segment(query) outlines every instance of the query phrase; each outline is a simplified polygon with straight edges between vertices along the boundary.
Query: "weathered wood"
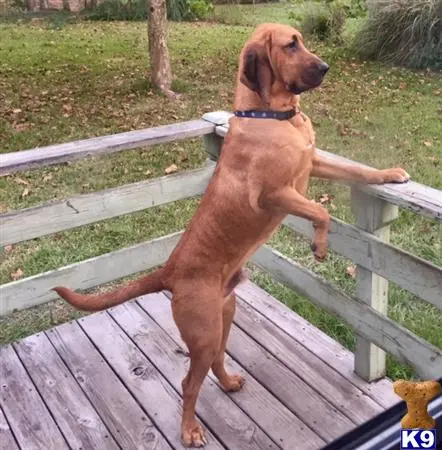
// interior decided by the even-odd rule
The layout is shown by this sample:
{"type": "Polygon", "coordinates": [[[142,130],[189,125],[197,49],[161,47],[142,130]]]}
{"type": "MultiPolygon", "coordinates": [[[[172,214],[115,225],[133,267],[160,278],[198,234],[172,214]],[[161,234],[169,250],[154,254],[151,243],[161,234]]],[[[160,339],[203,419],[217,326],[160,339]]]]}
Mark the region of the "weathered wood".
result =
{"type": "MultiPolygon", "coordinates": [[[[205,422],[227,448],[232,449],[250,450],[265,449],[274,449],[278,448],[260,428],[214,383],[210,379],[206,379],[202,388],[197,404],[197,413],[205,422]]],[[[169,381],[177,391],[181,393],[181,382],[187,372],[185,355],[175,352],[176,344],[136,303],[127,303],[109,311],[112,316],[137,345],[140,349],[169,381]]]]}
{"type": "Polygon", "coordinates": [[[193,120],[185,122],[145,129],[92,138],[16,152],[2,154],[0,162],[0,175],[21,171],[33,168],[57,164],[63,162],[76,160],[90,156],[115,153],[124,150],[150,146],[157,144],[206,135],[214,132],[214,125],[204,120],[193,120]]]}
{"type": "MultiPolygon", "coordinates": [[[[418,214],[442,221],[442,194],[439,190],[411,181],[409,182],[402,184],[391,183],[382,185],[358,185],[358,189],[376,197],[418,214]]],[[[357,165],[363,167],[370,167],[365,165],[325,151],[317,149],[318,155],[341,163],[357,165]]],[[[228,133],[228,125],[220,125],[216,127],[216,134],[223,137],[228,133]]]]}
{"type": "Polygon", "coordinates": [[[11,430],[5,416],[4,415],[2,410],[0,407],[0,443],[5,450],[20,450],[11,430]]]}
{"type": "MultiPolygon", "coordinates": [[[[225,363],[227,371],[232,374],[239,374],[245,377],[246,383],[243,389],[231,396],[232,400],[278,444],[283,450],[293,450],[293,436],[297,436],[297,441],[303,444],[297,448],[316,450],[324,445],[324,441],[311,430],[299,419],[260,384],[234,360],[230,356],[226,355],[225,363]]],[[[175,342],[178,348],[185,352],[186,347],[181,338],[172,316],[170,301],[164,294],[160,293],[141,297],[136,301],[144,310],[175,342]]],[[[215,376],[211,372],[209,376],[215,383],[219,384],[215,376]]]]}
{"type": "Polygon", "coordinates": [[[411,365],[419,376],[427,379],[438,378],[442,372],[442,351],[376,311],[358,299],[345,295],[328,282],[278,252],[263,246],[252,256],[252,261],[271,275],[277,280],[305,295],[316,305],[342,318],[363,336],[397,358],[401,362],[411,365]]]}
{"type": "Polygon", "coordinates": [[[44,303],[57,298],[57,294],[50,290],[55,286],[62,285],[76,289],[88,289],[156,266],[165,262],[180,238],[181,231],[173,234],[112,252],[51,271],[6,284],[0,286],[0,316],[11,312],[44,303]]]}
{"type": "Polygon", "coordinates": [[[264,347],[268,351],[295,373],[309,385],[316,390],[348,418],[358,424],[362,423],[370,419],[382,411],[381,407],[349,382],[337,372],[325,363],[312,352],[294,340],[241,300],[238,300],[235,322],[241,329],[264,347]]]}
{"type": "MultiPolygon", "coordinates": [[[[108,313],[100,313],[91,315],[79,321],[81,327],[91,340],[134,397],[152,419],[155,425],[162,433],[174,448],[182,448],[180,436],[181,408],[180,397],[169,383],[135,345],[111,317],[108,313]]],[[[209,435],[210,443],[209,448],[220,450],[222,447],[213,435],[209,435]]]]}
{"type": "MultiPolygon", "coordinates": [[[[329,248],[350,259],[355,263],[392,281],[421,298],[441,309],[442,309],[442,268],[436,266],[425,260],[387,243],[375,236],[352,225],[347,224],[333,217],[329,232],[329,248]]],[[[311,222],[295,216],[289,216],[285,220],[283,224],[300,233],[312,239],[314,231],[311,222]]]]}
{"type": "Polygon", "coordinates": [[[122,448],[133,449],[170,449],[162,436],[154,426],[151,421],[92,344],[76,322],[64,324],[50,330],[46,334],[96,410],[114,438],[122,448]]]}
{"type": "Polygon", "coordinates": [[[44,402],[26,372],[12,346],[0,346],[0,406],[8,419],[10,427],[20,447],[27,450],[69,450],[67,443],[50,414],[44,402]]]}
{"type": "Polygon", "coordinates": [[[55,419],[70,447],[74,449],[85,449],[102,448],[112,450],[120,449],[70,372],[57,353],[45,334],[41,333],[22,340],[13,345],[34,384],[45,401],[46,405],[55,419]]]}
{"type": "Polygon", "coordinates": [[[81,195],[59,201],[49,202],[39,206],[11,212],[0,215],[0,245],[12,244],[107,219],[115,217],[202,194],[205,190],[213,172],[213,168],[208,167],[181,174],[172,175],[122,186],[93,193],[81,195]]]}
{"type": "MultiPolygon", "coordinates": [[[[353,212],[356,217],[356,226],[374,235],[384,242],[390,242],[390,224],[398,215],[398,210],[396,206],[352,188],[351,199],[353,212]]],[[[381,314],[388,315],[388,280],[358,265],[356,279],[356,296],[381,314]]],[[[355,372],[367,381],[379,379],[386,375],[386,355],[385,351],[374,345],[368,340],[358,335],[356,343],[355,356],[355,372]]],[[[392,260],[389,264],[395,264],[392,260]]]]}
{"type": "Polygon", "coordinates": [[[354,423],[340,412],[334,406],[308,385],[275,357],[252,339],[234,324],[230,333],[228,349],[228,354],[241,363],[241,365],[288,408],[325,441],[330,442],[355,427],[354,423]]]}
{"type": "MultiPolygon", "coordinates": [[[[212,133],[204,136],[204,143],[205,149],[208,155],[211,160],[215,161],[219,158],[221,151],[224,139],[216,134],[212,133]]],[[[203,115],[202,119],[207,121],[215,125],[223,125],[228,124],[229,119],[233,116],[232,114],[224,111],[215,111],[203,115]]]]}
{"type": "Polygon", "coordinates": [[[239,285],[236,289],[237,296],[267,318],[278,327],[313,353],[355,386],[385,409],[389,408],[401,400],[394,392],[391,381],[385,378],[374,382],[368,383],[354,373],[354,354],[348,350],[339,343],[293,311],[281,302],[276,300],[267,292],[251,282],[246,282],[239,285]]]}

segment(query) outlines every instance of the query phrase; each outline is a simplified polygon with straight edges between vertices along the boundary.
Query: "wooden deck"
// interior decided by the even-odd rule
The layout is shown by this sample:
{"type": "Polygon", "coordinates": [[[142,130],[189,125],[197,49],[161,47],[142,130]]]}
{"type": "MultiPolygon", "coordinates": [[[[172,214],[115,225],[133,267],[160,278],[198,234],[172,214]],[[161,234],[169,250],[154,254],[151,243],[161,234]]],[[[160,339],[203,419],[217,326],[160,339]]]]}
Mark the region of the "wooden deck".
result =
{"type": "MultiPolygon", "coordinates": [[[[170,302],[165,293],[146,296],[101,313],[94,314],[0,348],[0,450],[127,449],[181,449],[179,430],[181,407],[181,381],[186,372],[188,359],[170,312],[170,302]]],[[[243,391],[233,394],[224,394],[211,374],[205,382],[198,403],[198,415],[208,431],[208,449],[251,450],[280,448],[289,450],[318,449],[400,400],[393,392],[391,383],[385,379],[375,383],[367,383],[354,374],[353,354],[253,284],[249,282],[237,289],[238,305],[235,323],[230,336],[227,362],[229,370],[245,374],[247,381],[243,391]]]]}

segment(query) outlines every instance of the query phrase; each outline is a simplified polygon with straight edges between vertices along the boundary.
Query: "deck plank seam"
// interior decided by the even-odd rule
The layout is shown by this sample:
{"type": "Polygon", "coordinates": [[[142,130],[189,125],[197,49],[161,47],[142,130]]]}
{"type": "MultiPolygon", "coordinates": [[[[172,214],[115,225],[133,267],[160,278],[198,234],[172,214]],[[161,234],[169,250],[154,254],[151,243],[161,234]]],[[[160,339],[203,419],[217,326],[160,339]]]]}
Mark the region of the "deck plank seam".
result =
{"type": "MultiPolygon", "coordinates": [[[[234,397],[225,393],[221,388],[218,382],[214,376],[209,373],[208,376],[214,382],[218,389],[220,393],[220,395],[224,395],[228,398],[243,412],[245,416],[249,418],[252,423],[258,428],[274,443],[277,448],[281,449],[281,446],[271,438],[263,428],[253,420],[250,416],[233,398],[234,397]]],[[[135,302],[141,309],[151,320],[155,322],[158,327],[176,344],[178,348],[182,349],[182,345],[173,338],[155,319],[137,300],[135,302]]],[[[226,449],[225,445],[211,428],[211,431],[217,438],[226,449]]],[[[140,349],[143,353],[144,354],[143,350],[140,349]]]]}
{"type": "MultiPolygon", "coordinates": [[[[180,391],[176,389],[166,376],[162,372],[151,360],[145,352],[136,342],[132,340],[130,336],[118,323],[112,316],[112,315],[108,313],[111,317],[114,322],[118,325],[143,355],[155,368],[158,371],[162,378],[166,380],[167,382],[178,395],[182,403],[182,395],[180,391]]],[[[226,446],[222,439],[215,431],[206,421],[202,415],[196,414],[198,418],[201,422],[216,438],[222,447],[229,450],[226,446]]],[[[136,303],[139,307],[162,331],[166,333],[169,338],[175,342],[180,349],[183,349],[181,345],[176,343],[172,336],[158,324],[155,320],[138,302],[138,300],[134,300],[133,303],[136,303]]],[[[267,433],[257,424],[243,411],[258,428],[263,431],[263,433],[267,435],[267,433]]],[[[278,448],[282,448],[280,446],[275,443],[278,448]]],[[[270,437],[269,438],[273,443],[274,441],[270,437]]],[[[223,394],[223,391],[219,388],[221,393],[223,394]]]]}
{"type": "MultiPolygon", "coordinates": [[[[139,401],[137,397],[133,393],[131,389],[126,384],[120,376],[118,372],[114,369],[107,359],[105,355],[102,353],[89,336],[86,331],[81,325],[81,318],[75,321],[83,333],[88,339],[95,350],[106,363],[107,367],[112,371],[119,383],[123,385],[126,390],[130,395],[143,412],[149,419],[154,427],[157,433],[159,433],[167,443],[172,450],[174,447],[172,444],[163,433],[153,419],[148,413],[139,401]]],[[[110,314],[106,312],[107,315],[110,316],[110,314]]]]}
{"type": "Polygon", "coordinates": [[[11,426],[11,424],[7,417],[5,412],[0,403],[0,412],[3,416],[5,421],[9,428],[9,430],[16,445],[17,449],[21,450],[25,450],[19,445],[19,443],[15,434],[11,426]]]}
{"type": "MultiPolygon", "coordinates": [[[[325,444],[327,441],[324,437],[320,436],[311,426],[304,421],[302,417],[294,411],[281,399],[277,395],[271,391],[264,385],[254,376],[250,373],[248,369],[236,358],[226,349],[226,354],[252,379],[266,390],[273,397],[288,410],[309,430],[314,434],[320,438],[325,444]]],[[[178,342],[165,330],[161,326],[155,319],[137,300],[137,304],[144,310],[146,314],[154,320],[171,338],[175,342],[178,347],[182,348],[182,343],[178,342]]],[[[237,405],[259,428],[259,426],[239,404],[234,399],[234,395],[228,397],[237,405]]],[[[171,293],[164,291],[161,293],[171,302],[171,293]]],[[[209,375],[216,383],[222,392],[223,392],[219,385],[218,381],[213,375],[209,375]]],[[[267,436],[267,433],[264,429],[263,431],[267,436]]],[[[273,442],[275,441],[269,437],[273,442]]],[[[280,447],[277,443],[275,444],[280,447]]]]}
{"type": "MultiPolygon", "coordinates": [[[[314,385],[310,380],[301,374],[294,371],[282,358],[283,357],[277,355],[255,338],[249,334],[246,328],[234,320],[235,325],[240,329],[259,345],[272,355],[292,373],[299,377],[303,382],[317,393],[328,403],[334,407],[350,420],[358,426],[361,422],[354,418],[349,411],[347,411],[339,404],[335,404],[321,393],[323,392],[314,385]]],[[[341,374],[327,364],[327,367],[331,369],[337,376],[341,378],[344,383],[348,383],[348,380],[341,374]]],[[[369,397],[364,392],[357,387],[356,387],[358,394],[362,397],[369,397]]],[[[374,404],[380,408],[379,414],[385,409],[370,398],[374,404]]],[[[265,316],[261,314],[262,318],[273,326],[274,324],[265,316]]],[[[240,300],[242,304],[249,305],[242,298],[240,300]]],[[[310,353],[315,356],[307,347],[303,346],[310,353]]],[[[289,338],[298,343],[297,339],[289,338]]],[[[324,361],[320,359],[322,363],[324,361]]]]}
{"type": "MultiPolygon", "coordinates": [[[[252,308],[261,316],[271,322],[272,325],[276,327],[287,336],[294,341],[305,348],[306,350],[311,351],[303,342],[297,339],[293,335],[289,333],[277,323],[269,317],[264,314],[251,303],[245,299],[245,293],[235,293],[246,305],[252,308]]],[[[367,396],[377,404],[383,410],[387,409],[378,399],[372,392],[371,395],[363,390],[356,384],[350,379],[346,377],[338,371],[324,358],[318,355],[316,355],[321,361],[340,376],[347,382],[352,384],[355,388],[359,390],[364,397],[367,396]]],[[[347,351],[351,352],[352,351],[344,347],[347,351]]],[[[281,300],[275,299],[279,302],[281,300]]],[[[285,307],[285,304],[281,302],[285,307]]]]}
{"type": "MultiPolygon", "coordinates": [[[[42,402],[45,408],[52,419],[64,440],[68,449],[74,450],[70,444],[69,445],[68,439],[63,432],[58,423],[54,415],[46,402],[44,397],[38,387],[35,383],[28,369],[20,357],[19,353],[16,348],[17,343],[13,342],[11,347],[17,357],[25,372],[35,390],[42,402]]],[[[36,333],[37,337],[40,333],[36,333]]]]}
{"type": "MultiPolygon", "coordinates": [[[[284,366],[290,373],[294,375],[313,390],[327,405],[330,405],[330,408],[338,410],[342,415],[348,419],[355,425],[359,425],[359,422],[352,417],[348,412],[344,412],[340,406],[341,405],[335,405],[329,400],[313,385],[300,375],[295,372],[282,360],[278,356],[274,354],[265,347],[256,339],[252,336],[234,320],[234,325],[240,330],[259,347],[266,352],[270,354],[284,366]]],[[[304,423],[305,423],[282,398],[280,398],[266,386],[261,383],[260,384],[268,391],[304,423]]],[[[226,353],[233,359],[251,376],[251,375],[241,363],[242,362],[236,360],[226,347],[226,353]]],[[[171,299],[171,293],[164,293],[167,298],[171,299]]],[[[305,424],[308,428],[312,429],[311,427],[305,424]]],[[[240,301],[245,302],[241,297],[240,301]]],[[[317,434],[313,429],[312,431],[317,434]]]]}
{"type": "Polygon", "coordinates": [[[44,333],[52,347],[54,351],[58,356],[61,360],[69,373],[79,387],[82,392],[94,411],[95,411],[97,415],[100,419],[104,428],[112,438],[116,446],[122,450],[123,450],[117,440],[116,436],[114,436],[101,415],[98,409],[97,409],[85,390],[83,389],[82,385],[78,382],[77,378],[67,363],[57,349],[48,335],[49,332],[53,332],[54,327],[48,330],[45,330],[44,333]]]}

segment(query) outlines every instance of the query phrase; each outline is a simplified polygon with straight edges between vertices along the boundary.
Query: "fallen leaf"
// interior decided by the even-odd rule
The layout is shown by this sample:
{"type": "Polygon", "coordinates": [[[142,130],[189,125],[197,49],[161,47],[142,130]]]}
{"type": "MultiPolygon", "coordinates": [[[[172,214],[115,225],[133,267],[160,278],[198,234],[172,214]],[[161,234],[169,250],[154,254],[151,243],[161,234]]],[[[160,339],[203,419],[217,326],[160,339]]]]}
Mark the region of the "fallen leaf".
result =
{"type": "Polygon", "coordinates": [[[22,193],[21,196],[21,198],[23,198],[29,195],[29,191],[30,192],[28,188],[25,188],[22,193]]]}
{"type": "Polygon", "coordinates": [[[52,180],[52,178],[53,178],[51,174],[48,174],[43,177],[43,182],[46,182],[52,180]]]}
{"type": "Polygon", "coordinates": [[[17,184],[20,184],[28,186],[31,184],[28,181],[23,179],[19,177],[15,177],[14,180],[17,184]]]}
{"type": "Polygon", "coordinates": [[[399,85],[399,89],[405,89],[407,88],[407,84],[403,82],[400,82],[399,85]]]}
{"type": "Polygon", "coordinates": [[[352,278],[356,278],[356,270],[357,272],[356,266],[348,266],[346,269],[346,274],[352,278]]]}
{"type": "Polygon", "coordinates": [[[187,153],[185,151],[181,150],[180,153],[180,161],[183,162],[187,161],[189,159],[187,153]]]}
{"type": "Polygon", "coordinates": [[[333,198],[334,198],[334,196],[327,193],[324,193],[323,195],[322,193],[319,199],[319,203],[324,204],[332,203],[331,202],[333,198]]]}
{"type": "Polygon", "coordinates": [[[178,171],[178,167],[174,164],[171,165],[165,169],[165,174],[170,174],[178,171]]]}
{"type": "Polygon", "coordinates": [[[147,176],[149,176],[153,173],[149,170],[148,170],[145,172],[143,173],[147,176]]]}
{"type": "Polygon", "coordinates": [[[433,145],[431,141],[423,141],[423,144],[427,147],[431,147],[433,145]]]}
{"type": "Polygon", "coordinates": [[[12,110],[13,114],[20,114],[22,111],[22,109],[18,108],[12,110]]]}
{"type": "Polygon", "coordinates": [[[13,247],[12,245],[8,245],[4,246],[4,249],[5,253],[10,253],[12,251],[13,247]]]}
{"type": "Polygon", "coordinates": [[[15,281],[23,277],[24,275],[24,274],[23,270],[19,268],[15,272],[11,273],[11,278],[15,281]]]}

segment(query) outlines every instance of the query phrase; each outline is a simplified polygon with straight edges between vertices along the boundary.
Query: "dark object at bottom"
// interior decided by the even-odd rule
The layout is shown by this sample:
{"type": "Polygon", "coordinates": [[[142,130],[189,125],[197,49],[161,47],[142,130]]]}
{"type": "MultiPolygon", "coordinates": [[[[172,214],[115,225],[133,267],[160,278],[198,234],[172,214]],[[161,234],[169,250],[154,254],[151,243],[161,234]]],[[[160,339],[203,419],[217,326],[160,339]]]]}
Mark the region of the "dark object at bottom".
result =
{"type": "MultiPolygon", "coordinates": [[[[320,450],[396,450],[400,449],[400,421],[407,412],[406,402],[402,401],[391,408],[387,410],[324,447],[320,450]]],[[[438,395],[429,405],[428,410],[431,416],[436,419],[436,449],[442,450],[442,395],[438,395]]],[[[442,378],[438,380],[442,385],[442,378]]]]}

